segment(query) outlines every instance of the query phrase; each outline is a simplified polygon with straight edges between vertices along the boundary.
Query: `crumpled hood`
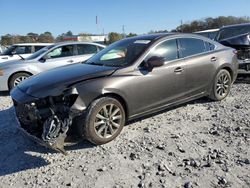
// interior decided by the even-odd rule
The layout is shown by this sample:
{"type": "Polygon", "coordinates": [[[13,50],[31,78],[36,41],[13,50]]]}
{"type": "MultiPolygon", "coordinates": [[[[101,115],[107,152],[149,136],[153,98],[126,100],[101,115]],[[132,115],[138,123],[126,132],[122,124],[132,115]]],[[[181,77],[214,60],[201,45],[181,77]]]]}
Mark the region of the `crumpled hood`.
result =
{"type": "MultiPolygon", "coordinates": [[[[98,66],[94,65],[80,64],[73,64],[75,65],[70,65],[57,68],[41,73],[37,75],[33,76],[19,84],[16,89],[19,89],[30,96],[37,98],[43,98],[49,96],[61,95],[59,94],[66,89],[70,86],[81,81],[99,77],[107,76],[112,74],[117,68],[117,67],[98,66]]],[[[15,93],[15,88],[14,88],[11,93],[15,93]]]]}
{"type": "Polygon", "coordinates": [[[246,34],[239,35],[234,37],[228,38],[220,41],[220,43],[226,46],[232,47],[237,46],[246,46],[250,47],[250,33],[246,33],[246,34]]]}

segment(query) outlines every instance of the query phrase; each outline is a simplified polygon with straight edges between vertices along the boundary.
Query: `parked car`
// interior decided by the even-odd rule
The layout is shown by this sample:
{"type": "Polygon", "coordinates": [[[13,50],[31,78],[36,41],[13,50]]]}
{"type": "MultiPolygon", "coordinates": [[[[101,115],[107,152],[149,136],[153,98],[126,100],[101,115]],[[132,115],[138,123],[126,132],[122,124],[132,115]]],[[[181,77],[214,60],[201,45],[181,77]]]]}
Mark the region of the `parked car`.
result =
{"type": "Polygon", "coordinates": [[[155,34],[128,38],[117,42],[109,46],[88,60],[84,63],[54,69],[32,77],[19,85],[10,92],[13,99],[17,117],[23,130],[41,143],[56,150],[64,152],[64,140],[70,130],[87,139],[91,142],[98,145],[109,142],[118,136],[127,121],[153,113],[175,105],[206,96],[214,100],[223,100],[229,93],[232,84],[236,78],[238,63],[233,49],[201,36],[189,34],[155,34]]]}
{"type": "Polygon", "coordinates": [[[211,39],[214,40],[219,30],[220,29],[208,29],[210,30],[206,30],[195,32],[195,34],[198,34],[211,39]]]}
{"type": "Polygon", "coordinates": [[[5,49],[5,47],[0,45],[0,56],[2,54],[5,49]]]}
{"type": "Polygon", "coordinates": [[[228,46],[236,49],[238,53],[237,56],[238,56],[239,66],[239,74],[250,74],[250,23],[245,23],[247,24],[240,24],[227,26],[220,28],[220,29],[215,39],[217,41],[226,46],[228,46]]]}
{"type": "Polygon", "coordinates": [[[47,46],[52,44],[50,43],[25,43],[21,44],[15,44],[9,47],[3,51],[0,55],[0,63],[3,62],[13,60],[17,60],[25,58],[29,56],[42,48],[43,48],[47,46]]]}
{"type": "Polygon", "coordinates": [[[6,62],[0,64],[0,91],[10,90],[24,80],[31,76],[47,70],[61,66],[77,63],[81,62],[86,60],[105,47],[105,46],[99,44],[86,42],[66,42],[62,43],[53,44],[44,48],[43,48],[27,58],[23,60],[10,61],[6,62]]]}

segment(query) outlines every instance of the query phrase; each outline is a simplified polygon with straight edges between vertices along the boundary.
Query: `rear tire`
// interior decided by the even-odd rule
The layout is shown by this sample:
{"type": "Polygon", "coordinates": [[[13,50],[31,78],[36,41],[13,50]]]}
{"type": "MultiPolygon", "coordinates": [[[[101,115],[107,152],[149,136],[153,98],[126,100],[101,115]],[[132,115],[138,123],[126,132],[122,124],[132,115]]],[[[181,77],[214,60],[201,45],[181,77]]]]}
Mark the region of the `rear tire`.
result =
{"type": "Polygon", "coordinates": [[[214,80],[214,81],[211,92],[209,96],[209,98],[215,101],[219,101],[224,99],[225,98],[226,98],[229,93],[231,88],[232,80],[230,73],[227,70],[223,69],[217,73],[217,74],[214,80]]]}
{"type": "Polygon", "coordinates": [[[89,108],[87,109],[86,114],[84,120],[84,125],[77,123],[82,127],[78,127],[83,130],[79,132],[82,132],[86,139],[96,145],[101,145],[109,142],[116,138],[119,135],[123,128],[125,123],[125,112],[123,107],[120,102],[116,99],[111,97],[103,97],[92,102],[89,108]]]}
{"type": "Polygon", "coordinates": [[[24,80],[30,77],[31,75],[27,73],[17,73],[13,75],[12,75],[10,79],[8,84],[9,86],[9,91],[10,91],[24,80]]]}

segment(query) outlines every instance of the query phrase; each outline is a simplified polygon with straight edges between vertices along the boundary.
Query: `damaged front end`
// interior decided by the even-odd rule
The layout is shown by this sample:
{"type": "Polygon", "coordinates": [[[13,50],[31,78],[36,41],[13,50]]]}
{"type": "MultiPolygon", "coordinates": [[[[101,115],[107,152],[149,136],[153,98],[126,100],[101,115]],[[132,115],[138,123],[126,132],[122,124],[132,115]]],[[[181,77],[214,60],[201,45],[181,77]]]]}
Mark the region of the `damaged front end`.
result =
{"type": "MultiPolygon", "coordinates": [[[[73,119],[77,116],[82,115],[85,108],[83,102],[79,102],[78,96],[77,92],[73,92],[71,90],[58,96],[49,96],[42,99],[36,99],[30,100],[23,102],[19,100],[18,95],[16,98],[14,93],[12,95],[13,99],[17,117],[19,121],[21,128],[27,133],[33,137],[37,141],[41,144],[51,148],[64,154],[66,154],[64,147],[64,143],[67,136],[68,131],[72,126],[73,119]]],[[[17,93],[21,93],[20,89],[17,93]]]]}

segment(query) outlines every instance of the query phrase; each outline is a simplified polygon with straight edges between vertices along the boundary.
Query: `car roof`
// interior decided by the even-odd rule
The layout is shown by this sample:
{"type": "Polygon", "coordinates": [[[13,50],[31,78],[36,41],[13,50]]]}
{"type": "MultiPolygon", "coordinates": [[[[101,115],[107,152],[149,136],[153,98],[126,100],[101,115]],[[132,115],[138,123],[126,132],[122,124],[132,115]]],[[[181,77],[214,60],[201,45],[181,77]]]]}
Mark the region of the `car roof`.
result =
{"type": "MultiPolygon", "coordinates": [[[[211,40],[206,37],[201,36],[201,35],[189,33],[176,33],[173,32],[169,33],[164,33],[150,34],[142,35],[134,37],[130,37],[136,40],[147,40],[156,41],[164,38],[171,37],[191,37],[204,40],[211,41],[211,40]]],[[[128,39],[130,38],[125,38],[128,39]]]]}
{"type": "Polygon", "coordinates": [[[102,47],[106,47],[107,46],[97,43],[91,42],[87,42],[83,41],[85,42],[75,41],[65,41],[67,42],[62,42],[54,43],[55,46],[64,45],[68,45],[83,44],[87,44],[94,45],[102,47]]]}
{"type": "Polygon", "coordinates": [[[52,44],[54,43],[17,43],[19,44],[14,44],[12,45],[19,46],[47,46],[52,44]]]}
{"type": "MultiPolygon", "coordinates": [[[[133,37],[130,37],[136,40],[158,40],[158,39],[173,35],[176,33],[155,33],[153,34],[146,34],[133,37]]],[[[128,37],[127,39],[129,39],[128,37]]]]}
{"type": "Polygon", "coordinates": [[[248,26],[250,26],[250,23],[240,23],[242,24],[237,24],[229,25],[221,27],[221,29],[229,28],[234,27],[248,26]]]}

